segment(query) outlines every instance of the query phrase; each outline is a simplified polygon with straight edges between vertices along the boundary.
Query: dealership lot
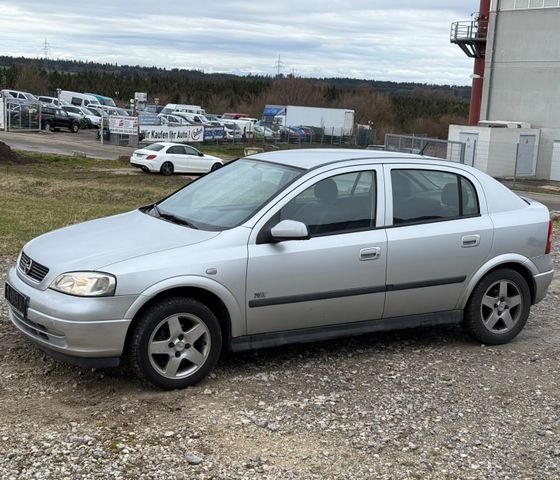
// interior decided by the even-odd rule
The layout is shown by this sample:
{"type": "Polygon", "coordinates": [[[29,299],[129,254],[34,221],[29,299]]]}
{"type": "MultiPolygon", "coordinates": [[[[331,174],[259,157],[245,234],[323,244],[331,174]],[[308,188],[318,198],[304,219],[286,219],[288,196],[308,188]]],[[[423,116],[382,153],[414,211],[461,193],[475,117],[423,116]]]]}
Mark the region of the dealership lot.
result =
{"type": "MultiPolygon", "coordinates": [[[[557,478],[560,474],[560,404],[557,353],[560,340],[560,282],[555,280],[545,300],[534,308],[526,328],[512,343],[495,348],[472,343],[459,328],[423,329],[223,356],[214,375],[201,385],[179,392],[150,391],[117,372],[86,371],[60,363],[47,357],[14,331],[7,317],[5,302],[0,306],[0,402],[4,410],[0,426],[0,477],[8,478],[266,478],[557,478]]],[[[556,269],[560,263],[557,225],[553,252],[556,269]]],[[[2,255],[0,262],[2,276],[15,258],[2,255]]]]}

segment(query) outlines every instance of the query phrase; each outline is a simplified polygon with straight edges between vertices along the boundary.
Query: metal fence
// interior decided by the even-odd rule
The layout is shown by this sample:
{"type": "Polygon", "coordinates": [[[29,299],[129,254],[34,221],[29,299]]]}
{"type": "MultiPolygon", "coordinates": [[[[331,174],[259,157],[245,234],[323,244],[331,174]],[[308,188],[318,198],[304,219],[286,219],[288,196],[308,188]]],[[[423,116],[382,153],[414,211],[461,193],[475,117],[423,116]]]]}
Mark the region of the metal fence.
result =
{"type": "Polygon", "coordinates": [[[41,108],[40,104],[17,101],[9,99],[4,99],[5,105],[3,119],[4,127],[6,130],[17,131],[37,131],[41,129],[41,108]]]}
{"type": "Polygon", "coordinates": [[[391,151],[405,153],[422,154],[447,160],[459,163],[465,163],[465,144],[464,142],[435,139],[423,136],[409,135],[386,134],[385,139],[385,151],[391,151]]]}

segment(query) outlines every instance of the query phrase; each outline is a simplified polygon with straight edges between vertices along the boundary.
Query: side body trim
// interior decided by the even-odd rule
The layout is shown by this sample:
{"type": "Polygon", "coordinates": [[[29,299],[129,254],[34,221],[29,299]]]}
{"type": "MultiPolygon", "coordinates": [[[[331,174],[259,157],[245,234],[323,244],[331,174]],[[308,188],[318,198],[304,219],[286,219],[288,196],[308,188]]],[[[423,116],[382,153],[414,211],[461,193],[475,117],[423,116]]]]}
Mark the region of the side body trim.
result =
{"type": "Polygon", "coordinates": [[[231,338],[230,349],[235,352],[262,348],[275,347],[290,344],[305,343],[359,335],[375,332],[422,327],[426,327],[442,325],[459,324],[463,318],[463,310],[452,310],[440,312],[389,318],[329,326],[316,327],[286,331],[268,333],[231,338]]]}
{"type": "Polygon", "coordinates": [[[288,304],[318,300],[329,299],[353,296],[377,293],[381,293],[387,291],[396,291],[437,286],[464,282],[467,276],[457,276],[453,277],[417,282],[404,283],[400,284],[389,284],[385,286],[378,286],[322,292],[316,293],[269,298],[257,299],[250,300],[248,303],[249,308],[254,308],[267,306],[288,304]]]}

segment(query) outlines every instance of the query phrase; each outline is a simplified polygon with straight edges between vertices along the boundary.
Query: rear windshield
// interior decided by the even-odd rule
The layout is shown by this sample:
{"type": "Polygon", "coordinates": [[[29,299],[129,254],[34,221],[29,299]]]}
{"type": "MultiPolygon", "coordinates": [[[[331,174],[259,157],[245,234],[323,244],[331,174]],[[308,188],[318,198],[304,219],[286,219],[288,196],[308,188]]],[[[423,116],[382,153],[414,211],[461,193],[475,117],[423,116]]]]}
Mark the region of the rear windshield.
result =
{"type": "Polygon", "coordinates": [[[153,144],[143,148],[145,149],[143,150],[158,151],[162,150],[165,146],[160,144],[155,143],[157,144],[153,144]]]}

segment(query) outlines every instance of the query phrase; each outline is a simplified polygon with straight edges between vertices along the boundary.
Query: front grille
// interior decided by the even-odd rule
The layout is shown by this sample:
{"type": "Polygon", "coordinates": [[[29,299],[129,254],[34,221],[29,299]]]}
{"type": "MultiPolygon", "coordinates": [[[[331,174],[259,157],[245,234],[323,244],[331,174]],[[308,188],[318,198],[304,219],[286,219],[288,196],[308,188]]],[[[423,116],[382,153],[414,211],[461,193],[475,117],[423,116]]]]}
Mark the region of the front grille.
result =
{"type": "Polygon", "coordinates": [[[20,270],[26,275],[38,282],[41,282],[45,277],[49,271],[49,269],[33,260],[23,252],[22,252],[20,260],[19,265],[20,270]]]}

